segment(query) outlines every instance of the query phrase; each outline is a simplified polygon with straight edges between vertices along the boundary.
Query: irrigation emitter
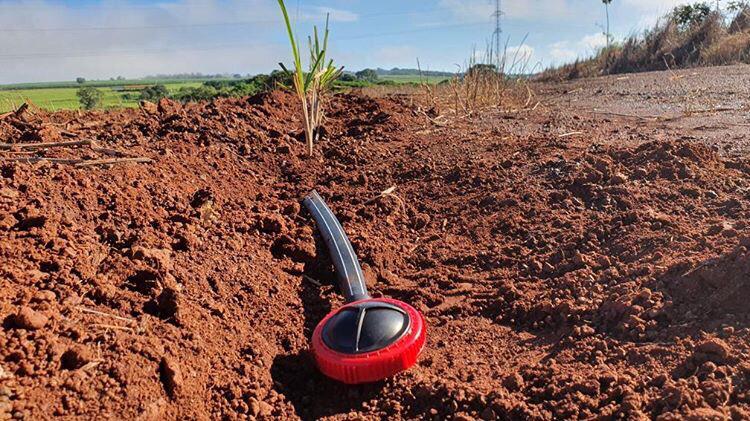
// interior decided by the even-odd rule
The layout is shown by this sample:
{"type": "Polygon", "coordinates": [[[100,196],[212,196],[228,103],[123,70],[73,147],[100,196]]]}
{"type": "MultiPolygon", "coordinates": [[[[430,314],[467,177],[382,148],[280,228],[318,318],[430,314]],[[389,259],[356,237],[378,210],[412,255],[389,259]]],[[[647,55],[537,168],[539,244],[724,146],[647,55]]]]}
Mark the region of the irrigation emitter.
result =
{"type": "Polygon", "coordinates": [[[426,336],[426,325],[423,316],[409,304],[391,298],[373,298],[368,294],[362,270],[351,244],[340,223],[317,192],[313,191],[303,201],[315,220],[322,237],[329,251],[346,305],[330,313],[317,325],[312,337],[312,351],[319,369],[327,376],[348,384],[368,383],[385,379],[414,365],[425,344],[426,336]]]}

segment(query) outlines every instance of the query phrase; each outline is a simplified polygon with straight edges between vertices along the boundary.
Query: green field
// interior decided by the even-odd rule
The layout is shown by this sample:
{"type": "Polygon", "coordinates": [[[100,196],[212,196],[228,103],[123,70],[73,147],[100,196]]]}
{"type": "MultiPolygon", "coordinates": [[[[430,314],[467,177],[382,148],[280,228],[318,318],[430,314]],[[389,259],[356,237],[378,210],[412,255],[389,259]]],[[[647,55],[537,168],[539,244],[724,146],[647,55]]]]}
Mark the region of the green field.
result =
{"type": "MultiPolygon", "coordinates": [[[[15,109],[27,100],[42,108],[52,111],[78,109],[80,108],[76,93],[80,86],[74,82],[61,82],[59,83],[41,83],[6,85],[0,86],[0,112],[6,112],[15,109]]],[[[85,86],[94,86],[102,90],[104,95],[103,108],[132,107],[138,107],[138,101],[134,99],[124,99],[125,94],[138,94],[139,88],[160,83],[164,84],[170,92],[175,92],[184,87],[199,87],[204,80],[187,80],[183,81],[167,80],[129,80],[125,81],[98,81],[86,82],[85,86]]]]}
{"type": "Polygon", "coordinates": [[[425,76],[421,77],[418,75],[385,75],[378,78],[382,80],[393,81],[397,83],[423,83],[436,84],[446,80],[450,79],[450,77],[440,76],[425,76]]]}
{"type": "MultiPolygon", "coordinates": [[[[184,80],[164,79],[134,79],[132,80],[114,80],[88,81],[81,85],[73,81],[38,83],[27,83],[7,85],[0,85],[0,113],[14,110],[27,100],[40,107],[51,111],[80,109],[76,92],[81,86],[90,86],[100,89],[104,95],[102,108],[134,108],[138,106],[138,99],[129,99],[125,96],[137,97],[140,89],[158,84],[164,84],[171,93],[187,87],[198,87],[208,80],[222,80],[220,79],[188,79],[184,80]]],[[[389,75],[380,77],[380,81],[388,81],[400,84],[428,83],[436,85],[449,77],[409,75],[389,75]]],[[[364,82],[356,82],[351,84],[341,83],[342,87],[356,87],[364,82]]]]}

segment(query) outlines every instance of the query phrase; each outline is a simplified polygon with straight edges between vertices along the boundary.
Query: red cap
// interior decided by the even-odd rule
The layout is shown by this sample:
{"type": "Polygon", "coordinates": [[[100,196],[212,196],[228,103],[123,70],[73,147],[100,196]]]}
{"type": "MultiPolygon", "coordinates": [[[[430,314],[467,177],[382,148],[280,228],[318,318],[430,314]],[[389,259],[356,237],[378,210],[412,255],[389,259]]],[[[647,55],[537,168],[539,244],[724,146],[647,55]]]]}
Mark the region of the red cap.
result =
{"type": "Polygon", "coordinates": [[[415,364],[426,340],[426,324],[422,315],[411,306],[400,301],[387,298],[380,298],[356,301],[328,314],[317,326],[312,336],[312,350],[317,364],[322,373],[329,377],[347,384],[359,384],[379,381],[405,370],[415,364]],[[323,338],[323,332],[324,328],[331,318],[345,310],[374,303],[383,303],[397,307],[405,313],[409,321],[408,328],[399,339],[384,348],[370,352],[360,353],[341,353],[328,346],[323,338]]]}

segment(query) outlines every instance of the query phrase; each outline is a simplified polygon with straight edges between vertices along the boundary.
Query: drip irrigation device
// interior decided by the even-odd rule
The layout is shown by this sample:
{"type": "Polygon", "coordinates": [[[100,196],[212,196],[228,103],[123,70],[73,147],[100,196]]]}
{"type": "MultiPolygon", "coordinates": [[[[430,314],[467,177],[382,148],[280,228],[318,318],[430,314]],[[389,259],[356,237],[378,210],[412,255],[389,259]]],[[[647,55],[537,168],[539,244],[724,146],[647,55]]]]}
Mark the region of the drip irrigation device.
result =
{"type": "Polygon", "coordinates": [[[319,369],[327,376],[347,384],[358,384],[380,381],[407,369],[415,364],[426,340],[426,324],[423,316],[409,304],[389,298],[373,298],[368,294],[362,270],[350,242],[341,225],[325,202],[316,191],[312,191],[303,202],[314,218],[332,259],[342,293],[347,303],[342,307],[329,313],[315,328],[312,340],[312,351],[319,369]]]}

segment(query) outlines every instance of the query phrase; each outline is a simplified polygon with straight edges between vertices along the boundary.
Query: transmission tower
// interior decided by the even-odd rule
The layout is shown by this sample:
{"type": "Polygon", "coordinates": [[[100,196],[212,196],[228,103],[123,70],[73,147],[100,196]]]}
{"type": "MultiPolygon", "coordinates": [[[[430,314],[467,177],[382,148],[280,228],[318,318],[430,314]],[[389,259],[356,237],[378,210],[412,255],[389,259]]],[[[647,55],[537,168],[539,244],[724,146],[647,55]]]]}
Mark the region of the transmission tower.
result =
{"type": "Polygon", "coordinates": [[[495,12],[493,14],[495,21],[495,29],[493,35],[495,43],[495,62],[498,67],[498,71],[503,71],[502,67],[501,62],[502,61],[500,48],[501,44],[501,35],[502,33],[501,18],[503,14],[501,6],[501,0],[495,0],[496,6],[495,12]]]}

